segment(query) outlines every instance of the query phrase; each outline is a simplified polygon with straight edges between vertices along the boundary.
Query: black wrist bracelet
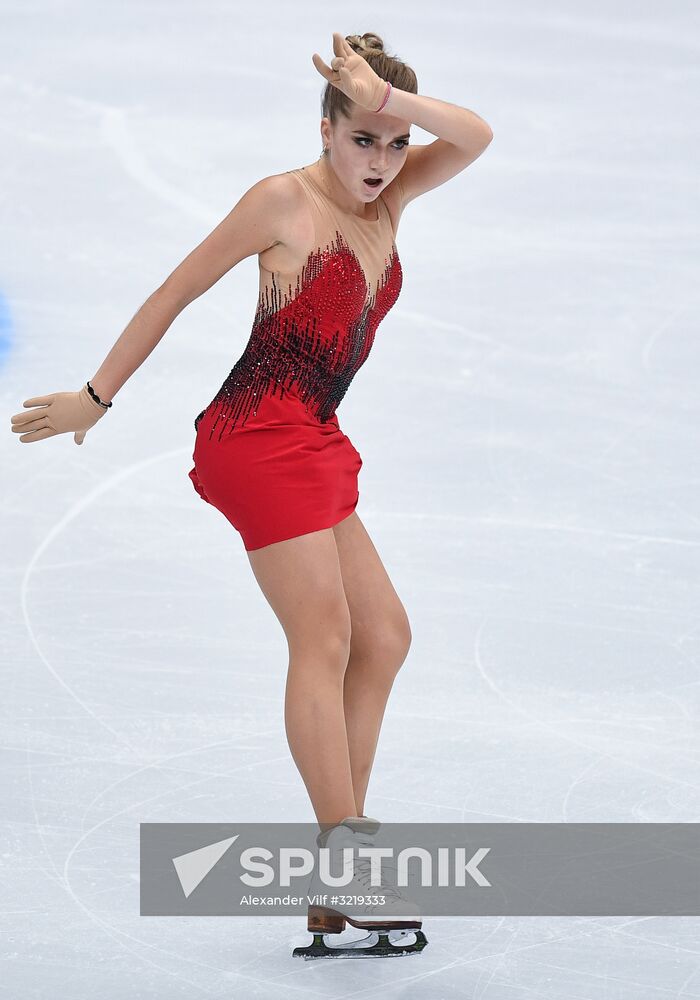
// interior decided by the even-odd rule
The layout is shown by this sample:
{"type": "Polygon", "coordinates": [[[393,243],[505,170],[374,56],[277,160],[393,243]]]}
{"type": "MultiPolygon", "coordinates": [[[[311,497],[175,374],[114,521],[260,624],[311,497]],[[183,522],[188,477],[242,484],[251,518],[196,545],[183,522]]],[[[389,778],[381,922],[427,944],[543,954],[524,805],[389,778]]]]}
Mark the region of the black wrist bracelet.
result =
{"type": "Polygon", "coordinates": [[[88,380],[86,384],[89,393],[92,398],[101,406],[106,409],[112,406],[112,402],[106,403],[101,400],[94,390],[89,381],[88,380]]]}

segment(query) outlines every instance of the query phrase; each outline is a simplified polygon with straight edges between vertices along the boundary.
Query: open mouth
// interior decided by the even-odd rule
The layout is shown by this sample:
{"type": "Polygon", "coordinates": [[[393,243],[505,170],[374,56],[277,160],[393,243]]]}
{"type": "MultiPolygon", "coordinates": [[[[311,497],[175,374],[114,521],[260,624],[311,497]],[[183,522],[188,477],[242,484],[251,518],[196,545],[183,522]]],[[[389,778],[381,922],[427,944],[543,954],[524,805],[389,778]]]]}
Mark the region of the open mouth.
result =
{"type": "Polygon", "coordinates": [[[383,182],[381,178],[374,179],[364,178],[364,184],[369,188],[377,189],[383,182]]]}

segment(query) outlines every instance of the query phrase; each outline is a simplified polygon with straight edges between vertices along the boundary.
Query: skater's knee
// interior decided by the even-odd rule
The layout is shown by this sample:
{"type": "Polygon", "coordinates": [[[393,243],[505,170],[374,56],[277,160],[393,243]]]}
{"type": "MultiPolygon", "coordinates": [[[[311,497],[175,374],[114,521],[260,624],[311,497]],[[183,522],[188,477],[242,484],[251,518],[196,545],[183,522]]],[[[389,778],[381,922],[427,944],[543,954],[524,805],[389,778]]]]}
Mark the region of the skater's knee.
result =
{"type": "Polygon", "coordinates": [[[347,666],[351,647],[351,625],[350,616],[346,605],[327,610],[324,614],[311,614],[302,622],[297,622],[297,627],[288,627],[287,636],[291,669],[313,671],[317,676],[320,671],[343,675],[347,666]]]}
{"type": "Polygon", "coordinates": [[[380,679],[391,682],[406,659],[411,645],[412,636],[408,620],[404,615],[393,620],[384,621],[381,626],[373,630],[364,632],[360,638],[358,628],[351,636],[351,644],[350,663],[353,670],[365,672],[367,679],[380,679]]]}
{"type": "Polygon", "coordinates": [[[396,670],[400,668],[407,656],[410,648],[412,636],[407,622],[399,621],[389,626],[376,640],[376,654],[381,657],[396,670]]]}

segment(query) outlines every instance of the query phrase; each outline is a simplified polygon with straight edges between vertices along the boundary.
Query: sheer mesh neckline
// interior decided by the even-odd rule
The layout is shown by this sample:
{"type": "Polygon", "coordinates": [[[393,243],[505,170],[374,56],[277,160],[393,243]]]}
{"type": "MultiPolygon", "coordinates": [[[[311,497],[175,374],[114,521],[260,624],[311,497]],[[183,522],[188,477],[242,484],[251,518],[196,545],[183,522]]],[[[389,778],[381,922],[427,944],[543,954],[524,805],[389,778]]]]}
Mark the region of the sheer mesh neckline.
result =
{"type": "Polygon", "coordinates": [[[342,209],[330,196],[323,187],[313,176],[309,171],[308,167],[300,167],[296,172],[303,173],[311,182],[316,190],[333,206],[334,210],[341,214],[354,220],[361,224],[366,224],[370,226],[376,226],[381,222],[382,214],[379,204],[381,198],[381,194],[374,200],[377,208],[377,219],[369,219],[361,217],[350,211],[342,209]]]}

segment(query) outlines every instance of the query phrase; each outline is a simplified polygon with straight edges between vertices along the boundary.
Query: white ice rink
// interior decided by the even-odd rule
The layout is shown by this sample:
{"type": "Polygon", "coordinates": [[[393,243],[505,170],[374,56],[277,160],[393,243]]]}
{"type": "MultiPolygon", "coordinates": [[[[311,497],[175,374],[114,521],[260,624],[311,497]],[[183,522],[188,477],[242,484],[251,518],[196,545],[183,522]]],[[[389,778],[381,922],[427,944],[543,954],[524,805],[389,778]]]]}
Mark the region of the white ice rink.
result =
{"type": "MultiPolygon", "coordinates": [[[[219,512],[201,501],[189,480],[196,414],[208,403],[248,341],[257,296],[257,260],[249,257],[181,315],[79,449],[69,434],[22,446],[9,420],[30,396],[81,388],[139,306],[259,178],[313,162],[319,155],[322,79],[310,60],[314,50],[330,61],[332,32],[375,32],[418,73],[419,92],[473,109],[491,125],[495,138],[484,154],[454,180],[408,204],[397,235],[404,287],[338,412],[340,424],[363,456],[358,510],[409,613],[414,640],[388,704],[364,812],[386,822],[697,822],[700,818],[700,447],[698,398],[700,291],[700,9],[695,2],[542,2],[283,4],[2,0],[1,19],[2,231],[0,285],[0,388],[5,427],[2,443],[2,906],[0,994],[17,1000],[111,1000],[193,998],[473,998],[477,1000],[659,1000],[700,997],[700,919],[691,917],[425,917],[426,951],[404,960],[303,963],[290,950],[309,941],[304,918],[151,918],[139,916],[139,823],[159,822],[313,821],[312,808],[287,746],[282,715],[287,661],[285,635],[255,582],[239,536],[219,512]]],[[[414,125],[412,142],[434,138],[414,125]]]]}

